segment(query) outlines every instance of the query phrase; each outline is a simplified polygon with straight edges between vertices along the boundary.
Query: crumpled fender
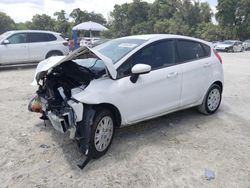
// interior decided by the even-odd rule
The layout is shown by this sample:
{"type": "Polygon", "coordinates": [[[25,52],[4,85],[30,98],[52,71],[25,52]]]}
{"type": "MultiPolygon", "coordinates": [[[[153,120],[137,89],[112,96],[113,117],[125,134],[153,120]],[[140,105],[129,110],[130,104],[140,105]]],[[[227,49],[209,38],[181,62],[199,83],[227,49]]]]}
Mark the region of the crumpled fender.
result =
{"type": "Polygon", "coordinates": [[[91,155],[90,141],[91,137],[91,130],[93,123],[94,118],[96,113],[96,110],[90,105],[84,105],[85,109],[83,115],[83,120],[77,123],[77,139],[79,140],[80,144],[80,150],[86,155],[91,155]]]}

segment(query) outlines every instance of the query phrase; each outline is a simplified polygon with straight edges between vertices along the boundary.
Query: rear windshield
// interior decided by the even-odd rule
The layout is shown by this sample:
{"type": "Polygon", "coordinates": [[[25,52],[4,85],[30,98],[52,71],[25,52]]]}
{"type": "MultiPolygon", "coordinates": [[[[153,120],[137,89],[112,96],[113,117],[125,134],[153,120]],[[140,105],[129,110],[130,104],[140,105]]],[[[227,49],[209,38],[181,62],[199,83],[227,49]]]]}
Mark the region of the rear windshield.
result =
{"type": "Polygon", "coordinates": [[[93,48],[105,56],[111,59],[114,64],[117,62],[127,54],[137,47],[143,44],[147,40],[137,39],[115,39],[99,45],[93,48]]]}

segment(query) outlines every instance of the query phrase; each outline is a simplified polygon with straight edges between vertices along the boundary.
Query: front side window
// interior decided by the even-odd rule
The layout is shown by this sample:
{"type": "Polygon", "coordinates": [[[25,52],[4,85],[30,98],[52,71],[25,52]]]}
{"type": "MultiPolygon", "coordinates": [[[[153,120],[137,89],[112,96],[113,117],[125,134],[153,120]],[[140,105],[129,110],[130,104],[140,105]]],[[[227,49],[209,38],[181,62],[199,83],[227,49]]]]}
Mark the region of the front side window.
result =
{"type": "Polygon", "coordinates": [[[175,53],[174,40],[165,40],[167,41],[163,41],[152,44],[144,48],[138,52],[131,58],[129,60],[119,67],[118,72],[118,77],[122,77],[130,75],[132,67],[137,64],[146,64],[151,66],[152,70],[157,69],[163,67],[170,66],[175,64],[175,53]]]}
{"type": "Polygon", "coordinates": [[[201,44],[198,42],[186,40],[178,40],[178,48],[179,62],[184,62],[194,60],[205,57],[206,55],[201,44]]]}
{"type": "Polygon", "coordinates": [[[7,40],[9,40],[10,44],[15,44],[26,43],[26,34],[24,33],[17,33],[19,34],[15,34],[9,37],[7,40]]]}

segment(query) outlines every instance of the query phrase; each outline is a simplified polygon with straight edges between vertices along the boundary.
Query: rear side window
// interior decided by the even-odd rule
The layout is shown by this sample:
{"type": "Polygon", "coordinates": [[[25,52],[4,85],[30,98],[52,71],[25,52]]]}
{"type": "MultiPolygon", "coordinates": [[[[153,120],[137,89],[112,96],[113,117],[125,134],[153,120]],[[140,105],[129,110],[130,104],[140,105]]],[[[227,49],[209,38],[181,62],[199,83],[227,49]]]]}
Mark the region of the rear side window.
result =
{"type": "Polygon", "coordinates": [[[45,33],[28,33],[28,42],[32,43],[37,42],[44,42],[55,41],[56,39],[56,38],[53,34],[45,33]]]}
{"type": "Polygon", "coordinates": [[[185,40],[178,40],[178,48],[179,62],[184,62],[194,60],[205,57],[207,56],[204,51],[202,46],[201,43],[193,41],[185,40]]]}
{"type": "Polygon", "coordinates": [[[206,45],[207,44],[202,44],[203,48],[205,52],[205,56],[207,56],[207,57],[211,55],[211,50],[210,46],[206,45]]]}

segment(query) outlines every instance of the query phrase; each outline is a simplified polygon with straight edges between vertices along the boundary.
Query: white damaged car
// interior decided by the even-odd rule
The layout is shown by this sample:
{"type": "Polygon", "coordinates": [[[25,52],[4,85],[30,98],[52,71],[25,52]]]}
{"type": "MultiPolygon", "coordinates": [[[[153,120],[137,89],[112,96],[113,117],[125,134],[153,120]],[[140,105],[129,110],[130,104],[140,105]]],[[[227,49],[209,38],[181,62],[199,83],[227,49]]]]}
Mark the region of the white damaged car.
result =
{"type": "Polygon", "coordinates": [[[69,131],[71,138],[78,140],[81,151],[88,156],[97,158],[105,154],[111,144],[115,129],[119,127],[133,124],[180,110],[196,106],[203,114],[213,114],[219,108],[222,96],[223,86],[223,75],[222,60],[211,44],[205,41],[193,38],[175,35],[167,35],[158,34],[154,35],[140,35],[114,39],[93,48],[82,47],[65,57],[52,57],[41,62],[37,68],[34,83],[38,85],[37,95],[29,104],[30,111],[42,113],[42,119],[48,119],[55,129],[63,133],[69,131]]]}

